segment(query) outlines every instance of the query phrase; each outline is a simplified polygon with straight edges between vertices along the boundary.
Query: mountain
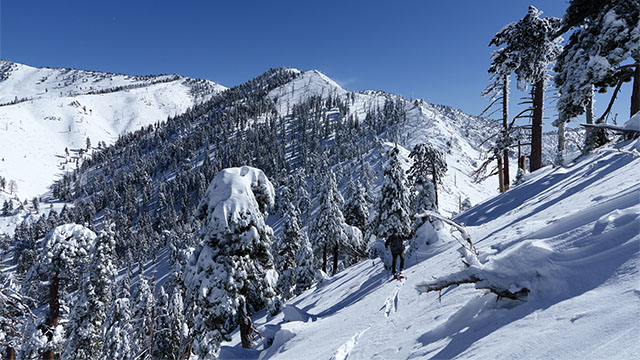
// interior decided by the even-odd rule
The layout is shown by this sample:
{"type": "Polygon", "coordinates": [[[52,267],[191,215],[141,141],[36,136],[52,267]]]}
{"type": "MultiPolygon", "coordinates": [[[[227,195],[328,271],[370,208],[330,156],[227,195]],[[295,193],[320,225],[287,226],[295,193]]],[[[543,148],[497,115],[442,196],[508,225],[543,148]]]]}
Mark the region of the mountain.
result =
{"type": "Polygon", "coordinates": [[[137,76],[62,68],[36,68],[2,59],[0,66],[0,176],[17,183],[17,195],[22,199],[41,195],[63,173],[76,167],[73,161],[84,156],[79,151],[87,148],[87,138],[92,143],[89,152],[101,145],[111,145],[122,135],[183,113],[189,108],[205,101],[226,88],[210,81],[193,79],[178,75],[159,75],[137,76]]]}
{"type": "Polygon", "coordinates": [[[640,258],[640,181],[636,175],[640,170],[640,141],[636,139],[605,147],[570,164],[554,168],[548,167],[529,175],[524,183],[478,204],[455,219],[464,224],[478,254],[473,265],[466,268],[459,254],[464,239],[448,225],[413,257],[407,258],[406,281],[393,281],[379,259],[362,261],[291,300],[282,313],[273,317],[260,312],[253,319],[263,338],[254,349],[241,349],[239,333],[222,349],[221,358],[297,359],[303,353],[307,359],[399,359],[422,358],[428,359],[507,358],[633,358],[639,350],[640,287],[638,281],[640,258]],[[473,273],[484,281],[445,287],[442,291],[424,292],[426,287],[449,281],[459,281],[473,273]],[[513,292],[526,288],[528,293],[515,299],[497,296],[486,287],[507,289],[513,292]]]}

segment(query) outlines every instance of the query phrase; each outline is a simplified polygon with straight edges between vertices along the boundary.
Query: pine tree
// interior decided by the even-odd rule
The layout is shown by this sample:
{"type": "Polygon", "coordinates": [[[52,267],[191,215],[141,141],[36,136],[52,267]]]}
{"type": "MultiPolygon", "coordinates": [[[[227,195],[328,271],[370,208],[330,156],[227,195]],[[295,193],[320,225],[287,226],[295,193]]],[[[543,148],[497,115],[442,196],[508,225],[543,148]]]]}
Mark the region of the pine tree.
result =
{"type": "Polygon", "coordinates": [[[345,222],[350,225],[357,227],[360,231],[364,233],[369,217],[369,205],[366,196],[365,188],[358,181],[354,183],[351,179],[349,191],[350,197],[346,204],[344,212],[345,222]]]}
{"type": "Polygon", "coordinates": [[[113,225],[101,232],[93,247],[89,256],[89,267],[83,279],[77,299],[70,316],[68,327],[69,340],[66,345],[64,357],[68,359],[91,359],[101,357],[104,340],[102,334],[102,327],[107,315],[107,311],[111,300],[111,289],[112,279],[117,274],[113,261],[115,244],[114,237],[114,230],[113,225]]]}
{"type": "Polygon", "coordinates": [[[322,264],[321,268],[325,273],[327,270],[328,250],[333,249],[333,274],[337,272],[339,250],[339,246],[346,241],[346,234],[344,233],[343,224],[345,223],[343,214],[340,209],[344,201],[336,186],[335,177],[330,173],[327,177],[320,198],[320,208],[316,217],[312,225],[312,235],[311,240],[316,253],[322,255],[322,264]]]}
{"type": "Polygon", "coordinates": [[[442,179],[447,170],[447,166],[445,158],[444,152],[426,143],[417,144],[409,155],[413,159],[413,163],[409,171],[409,181],[413,184],[426,182],[428,177],[431,177],[435,198],[435,205],[437,209],[438,207],[437,185],[442,182],[442,179]]]}
{"type": "Polygon", "coordinates": [[[130,285],[130,279],[128,271],[124,276],[120,284],[117,294],[108,311],[106,321],[104,325],[104,333],[105,335],[103,349],[103,356],[107,359],[112,359],[121,360],[133,358],[133,345],[131,337],[133,333],[133,328],[131,320],[130,285]]]}
{"type": "MultiPolygon", "coordinates": [[[[399,151],[396,147],[388,152],[389,160],[384,171],[384,179],[379,198],[376,205],[376,213],[371,225],[373,233],[377,235],[378,239],[382,239],[382,243],[396,231],[405,236],[411,232],[412,228],[410,195],[404,170],[402,168],[399,158],[399,151]]],[[[380,246],[380,240],[372,248],[372,257],[382,256],[386,260],[384,248],[380,246]]]]}
{"type": "Polygon", "coordinates": [[[296,255],[295,281],[296,279],[295,292],[297,296],[311,287],[315,284],[315,261],[312,247],[306,233],[302,232],[301,235],[300,249],[296,255]]]}
{"type": "Polygon", "coordinates": [[[97,236],[92,231],[80,225],[72,224],[66,224],[55,228],[47,234],[44,240],[43,250],[37,261],[30,269],[25,279],[25,284],[42,281],[48,286],[48,302],[49,308],[45,323],[38,329],[32,327],[32,332],[27,332],[26,336],[31,339],[43,337],[47,340],[43,343],[38,341],[44,359],[53,359],[63,346],[64,332],[60,323],[60,314],[65,285],[73,290],[78,282],[79,270],[83,268],[90,250],[97,236]]]}
{"type": "MultiPolygon", "coordinates": [[[[587,113],[587,123],[593,123],[593,94],[595,89],[604,93],[608,87],[616,86],[608,107],[595,122],[603,122],[610,110],[621,84],[633,77],[634,83],[631,101],[631,116],[640,110],[640,31],[639,19],[640,11],[636,0],[606,1],[594,1],[572,0],[563,19],[564,31],[574,28],[569,41],[561,53],[555,66],[555,84],[559,91],[557,106],[559,114],[558,123],[566,122],[583,113],[587,113]],[[619,66],[630,57],[634,59],[635,65],[619,66]]],[[[600,145],[606,140],[601,129],[587,129],[586,146],[587,150],[600,145]]]]}
{"type": "Polygon", "coordinates": [[[131,322],[133,331],[131,337],[131,350],[136,358],[142,354],[149,351],[149,347],[152,334],[152,312],[155,302],[153,291],[150,287],[146,276],[140,273],[137,285],[133,291],[131,313],[131,322]]]}
{"type": "Polygon", "coordinates": [[[184,321],[182,296],[178,288],[174,288],[170,297],[165,291],[164,285],[161,289],[156,305],[155,336],[155,345],[153,351],[153,357],[160,359],[177,359],[179,353],[182,325],[184,321]]]}
{"type": "MultiPolygon", "coordinates": [[[[274,204],[274,188],[261,170],[249,167],[225,169],[214,178],[198,208],[198,213],[203,225],[199,234],[200,242],[193,252],[185,269],[184,282],[186,289],[185,306],[193,310],[189,315],[190,330],[193,337],[192,351],[200,358],[212,358],[217,356],[221,342],[230,340],[230,333],[250,316],[249,311],[264,308],[274,298],[277,274],[273,268],[273,258],[270,251],[272,231],[264,222],[266,208],[274,204]],[[243,310],[244,318],[240,318],[240,302],[248,304],[243,310]]],[[[248,338],[247,328],[242,327],[240,337],[248,338]]]]}
{"type": "Polygon", "coordinates": [[[502,74],[515,73],[517,77],[519,85],[528,84],[533,85],[533,107],[531,145],[531,172],[542,167],[542,128],[544,97],[544,89],[549,65],[555,60],[562,50],[561,42],[562,38],[557,37],[557,32],[561,25],[561,20],[557,18],[541,18],[542,12],[530,5],[527,15],[517,23],[511,23],[502,28],[491,41],[489,45],[504,46],[494,52],[492,65],[490,72],[502,74]]]}
{"type": "Polygon", "coordinates": [[[284,228],[280,238],[276,260],[276,267],[279,273],[278,286],[281,295],[285,300],[292,297],[294,293],[296,281],[295,277],[296,259],[296,254],[299,252],[302,241],[302,234],[300,221],[298,212],[295,206],[290,203],[287,208],[284,218],[284,228]]]}

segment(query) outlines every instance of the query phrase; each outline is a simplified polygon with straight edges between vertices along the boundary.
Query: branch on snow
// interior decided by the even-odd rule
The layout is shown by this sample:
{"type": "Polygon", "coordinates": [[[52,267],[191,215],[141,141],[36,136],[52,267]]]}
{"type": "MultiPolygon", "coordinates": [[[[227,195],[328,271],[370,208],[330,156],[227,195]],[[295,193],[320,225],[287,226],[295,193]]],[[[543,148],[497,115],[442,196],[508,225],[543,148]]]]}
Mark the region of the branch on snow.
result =
{"type": "Polygon", "coordinates": [[[475,284],[476,289],[488,290],[497,295],[498,299],[503,298],[508,298],[514,300],[521,300],[529,294],[530,290],[526,288],[522,288],[519,290],[514,292],[508,289],[494,285],[489,283],[479,275],[466,269],[464,270],[445,277],[417,284],[415,289],[420,293],[426,293],[434,291],[441,291],[451,286],[455,286],[463,284],[475,284]]]}

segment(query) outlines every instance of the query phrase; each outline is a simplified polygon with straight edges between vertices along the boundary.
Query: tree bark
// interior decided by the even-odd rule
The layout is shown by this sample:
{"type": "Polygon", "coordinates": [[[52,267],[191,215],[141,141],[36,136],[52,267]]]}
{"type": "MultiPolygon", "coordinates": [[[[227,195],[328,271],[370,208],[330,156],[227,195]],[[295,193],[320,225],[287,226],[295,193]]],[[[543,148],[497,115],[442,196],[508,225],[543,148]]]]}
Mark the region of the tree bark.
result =
{"type": "Polygon", "coordinates": [[[544,94],[544,78],[536,82],[534,86],[534,91],[533,102],[534,106],[532,122],[531,145],[530,168],[530,172],[536,171],[542,167],[542,132],[543,116],[544,94]]]}
{"type": "MultiPolygon", "coordinates": [[[[51,342],[53,338],[53,332],[58,325],[59,317],[60,306],[59,299],[59,287],[60,283],[59,274],[56,272],[53,277],[49,286],[49,314],[46,323],[46,329],[45,333],[47,337],[49,342],[51,342]]],[[[44,360],[53,360],[55,357],[55,353],[53,349],[50,349],[43,353],[42,358],[44,360]]]]}
{"type": "Polygon", "coordinates": [[[503,166],[503,162],[501,157],[498,157],[497,160],[498,173],[499,183],[499,191],[500,193],[504,192],[504,185],[503,166]]]}
{"type": "MultiPolygon", "coordinates": [[[[508,86],[509,82],[509,78],[506,74],[503,79],[503,127],[506,137],[509,131],[508,116],[508,100],[509,90],[508,86]]],[[[503,172],[502,191],[508,190],[510,185],[509,162],[509,149],[505,148],[503,155],[503,172]]]]}
{"type": "Polygon", "coordinates": [[[333,250],[333,264],[332,275],[335,275],[338,271],[338,263],[339,249],[338,244],[335,244],[333,250]]]}
{"type": "Polygon", "coordinates": [[[630,107],[631,112],[630,116],[635,115],[640,109],[640,65],[636,65],[635,68],[634,74],[633,87],[631,101],[631,109],[630,107]]]}
{"type": "Polygon", "coordinates": [[[559,123],[558,130],[558,148],[557,146],[558,156],[561,161],[562,161],[564,153],[565,147],[565,123],[566,122],[562,121],[559,123]]]}
{"type": "Polygon", "coordinates": [[[432,181],[434,186],[435,204],[436,208],[439,208],[438,194],[438,190],[437,186],[438,180],[437,178],[435,164],[431,164],[432,168],[432,181]]]}
{"type": "Polygon", "coordinates": [[[245,348],[250,348],[252,344],[251,338],[253,331],[253,326],[252,322],[248,308],[246,304],[246,297],[248,294],[248,285],[245,281],[245,283],[240,291],[239,307],[238,311],[240,332],[242,347],[245,348]]]}
{"type": "Polygon", "coordinates": [[[15,358],[15,351],[13,347],[9,346],[7,346],[6,349],[6,359],[9,360],[14,360],[15,358]]]}
{"type": "Polygon", "coordinates": [[[327,245],[324,245],[323,248],[323,256],[322,271],[326,273],[327,259],[327,245]]]}

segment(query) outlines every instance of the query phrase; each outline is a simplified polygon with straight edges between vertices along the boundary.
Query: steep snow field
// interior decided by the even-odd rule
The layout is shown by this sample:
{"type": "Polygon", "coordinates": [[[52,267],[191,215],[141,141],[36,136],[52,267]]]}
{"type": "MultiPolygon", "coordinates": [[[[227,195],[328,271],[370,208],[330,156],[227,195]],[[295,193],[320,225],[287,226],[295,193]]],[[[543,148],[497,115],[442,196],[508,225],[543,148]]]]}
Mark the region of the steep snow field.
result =
{"type": "Polygon", "coordinates": [[[73,162],[79,155],[78,151],[86,147],[86,139],[89,138],[93,148],[100,142],[111,144],[121,135],[160,121],[165,121],[168,117],[183,113],[186,109],[211,97],[226,88],[210,81],[189,79],[178,75],[144,76],[133,76],[67,69],[35,68],[7,61],[0,61],[0,136],[0,176],[16,181],[18,186],[17,194],[21,199],[28,198],[44,193],[60,174],[74,166],[73,162]],[[69,157],[65,152],[65,148],[69,149],[69,157]],[[18,103],[10,104],[17,99],[18,103]]]}
{"type": "Polygon", "coordinates": [[[441,302],[437,292],[421,294],[415,289],[417,285],[466,270],[457,251],[460,246],[458,233],[450,234],[447,226],[441,234],[441,239],[407,259],[406,281],[393,281],[379,260],[361,262],[289,302],[285,313],[270,319],[259,313],[254,319],[266,341],[273,341],[272,347],[247,350],[240,349],[239,336],[220,353],[223,358],[326,359],[492,358],[635,358],[640,350],[640,284],[638,280],[640,253],[640,139],[605,148],[562,167],[544,168],[530,176],[527,182],[476,206],[456,219],[464,222],[479,253],[479,264],[471,269],[485,276],[492,282],[516,291],[524,286],[531,291],[523,301],[505,299],[469,284],[451,287],[441,292],[441,302]]]}

